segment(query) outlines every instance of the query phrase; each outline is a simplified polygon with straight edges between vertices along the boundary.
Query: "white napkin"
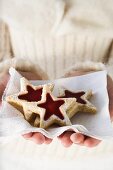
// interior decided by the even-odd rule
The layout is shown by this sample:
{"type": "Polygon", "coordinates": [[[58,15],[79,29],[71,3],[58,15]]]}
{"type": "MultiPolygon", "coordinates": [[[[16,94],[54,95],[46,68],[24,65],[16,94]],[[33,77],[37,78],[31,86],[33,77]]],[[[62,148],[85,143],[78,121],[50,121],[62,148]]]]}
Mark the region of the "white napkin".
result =
{"type": "Polygon", "coordinates": [[[22,114],[19,111],[9,104],[4,100],[7,95],[18,93],[20,89],[20,78],[22,77],[14,68],[10,68],[9,72],[10,74],[10,79],[4,92],[2,99],[2,105],[0,111],[0,140],[3,140],[7,138],[12,138],[17,136],[23,134],[30,132],[40,132],[46,136],[50,138],[53,138],[63,133],[64,131],[69,130],[74,130],[75,132],[79,132],[86,135],[97,138],[98,139],[104,139],[113,138],[113,129],[111,124],[108,106],[109,104],[109,100],[107,90],[107,72],[105,71],[100,71],[92,73],[85,75],[67,78],[63,78],[50,81],[49,80],[43,81],[44,80],[30,81],[35,85],[37,85],[46,83],[51,82],[55,84],[54,91],[53,90],[54,95],[58,95],[58,88],[60,87],[64,87],[68,89],[73,91],[82,90],[86,91],[90,89],[92,89],[92,90],[94,94],[91,99],[90,102],[97,107],[98,112],[96,114],[80,113],[76,114],[71,120],[72,120],[72,126],[57,127],[57,128],[53,127],[49,128],[50,129],[45,130],[41,128],[32,127],[24,118],[22,114]]]}

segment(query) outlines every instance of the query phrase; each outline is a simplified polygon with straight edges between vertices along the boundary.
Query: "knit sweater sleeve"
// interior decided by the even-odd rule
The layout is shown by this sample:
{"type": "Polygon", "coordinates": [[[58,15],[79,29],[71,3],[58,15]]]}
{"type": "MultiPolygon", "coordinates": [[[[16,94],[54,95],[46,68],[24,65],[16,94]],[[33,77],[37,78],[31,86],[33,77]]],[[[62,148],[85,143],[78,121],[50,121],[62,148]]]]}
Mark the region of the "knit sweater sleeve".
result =
{"type": "Polygon", "coordinates": [[[37,74],[41,79],[48,79],[48,77],[46,73],[42,70],[38,64],[35,64],[28,60],[20,59],[22,58],[17,58],[13,56],[13,52],[11,43],[10,34],[7,26],[1,19],[0,22],[0,77],[1,79],[4,75],[4,74],[8,73],[9,68],[12,67],[16,68],[19,71],[29,72],[37,74]]]}
{"type": "MultiPolygon", "coordinates": [[[[83,61],[79,62],[75,62],[77,63],[73,65],[69,68],[65,70],[65,74],[63,75],[70,75],[75,71],[80,71],[78,70],[87,71],[93,71],[106,70],[109,76],[113,79],[113,39],[109,39],[107,44],[105,48],[104,50],[103,48],[104,53],[103,54],[103,59],[101,60],[99,60],[99,57],[97,61],[94,61],[93,58],[91,57],[87,58],[86,60],[82,62],[83,61]],[[92,60],[90,59],[91,58],[92,58],[92,60]]],[[[99,52],[103,49],[99,49],[98,57],[100,53],[100,55],[102,54],[99,52]]]]}
{"type": "MultiPolygon", "coordinates": [[[[18,59],[13,56],[13,52],[11,43],[9,31],[7,26],[4,22],[0,21],[0,57],[0,77],[5,74],[4,73],[8,72],[8,71],[11,66],[15,68],[19,71],[28,71],[37,74],[42,78],[40,79],[48,79],[48,77],[46,73],[41,69],[39,65],[35,64],[28,60],[27,61],[23,59],[19,58],[18,59]]],[[[108,73],[112,78],[113,80],[113,62],[112,51],[113,51],[112,40],[109,46],[112,47],[107,49],[110,51],[106,52],[107,56],[106,55],[107,61],[106,63],[90,61],[88,60],[84,62],[78,62],[71,67],[69,68],[65,71],[65,75],[67,74],[69,75],[76,70],[81,70],[88,71],[92,70],[93,71],[104,70],[106,69],[108,73]]]]}
{"type": "Polygon", "coordinates": [[[74,75],[72,74],[76,71],[99,71],[106,70],[108,75],[113,79],[113,63],[109,62],[106,64],[105,64],[101,62],[97,62],[86,60],[88,61],[83,62],[79,62],[74,65],[66,70],[65,71],[64,75],[62,76],[66,77],[64,76],[69,76],[74,75]]]}

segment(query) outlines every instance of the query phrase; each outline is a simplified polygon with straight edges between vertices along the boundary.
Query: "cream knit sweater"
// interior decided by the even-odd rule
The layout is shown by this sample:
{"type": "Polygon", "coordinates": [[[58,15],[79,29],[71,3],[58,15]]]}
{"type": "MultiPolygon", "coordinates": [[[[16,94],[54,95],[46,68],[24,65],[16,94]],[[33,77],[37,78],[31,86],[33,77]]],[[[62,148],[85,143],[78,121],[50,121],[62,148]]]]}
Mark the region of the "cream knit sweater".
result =
{"type": "MultiPolygon", "coordinates": [[[[34,72],[41,75],[43,80],[48,78],[52,79],[57,78],[63,75],[67,72],[80,69],[87,70],[101,70],[107,68],[108,72],[113,79],[113,24],[112,20],[113,10],[113,1],[111,0],[106,4],[106,0],[89,0],[85,1],[81,0],[40,0],[42,1],[36,0],[33,1],[29,0],[21,0],[17,1],[13,0],[0,0],[0,19],[1,17],[0,26],[0,72],[2,76],[4,72],[7,72],[10,66],[13,66],[19,70],[24,71],[29,71],[34,72]]],[[[2,147],[3,151],[11,152],[15,146],[14,154],[24,154],[28,156],[34,155],[34,157],[43,157],[43,156],[52,158],[53,154],[55,158],[60,159],[72,159],[76,158],[76,155],[82,156],[87,155],[95,155],[95,153],[100,154],[106,151],[106,155],[113,151],[113,144],[108,142],[103,142],[98,147],[93,149],[90,151],[86,148],[82,148],[78,146],[73,146],[67,150],[60,145],[56,140],[49,146],[44,146],[36,147],[36,145],[31,142],[26,141],[20,138],[17,142],[12,142],[4,148],[2,147]]]]}
{"type": "MultiPolygon", "coordinates": [[[[0,66],[0,71],[6,70],[12,65],[19,69],[24,70],[31,70],[39,72],[40,69],[39,66],[48,74],[50,79],[57,78],[64,74],[64,71],[68,69],[73,66],[78,68],[85,64],[86,61],[101,62],[107,65],[110,74],[113,76],[112,69],[113,63],[112,50],[112,40],[113,32],[112,13],[113,9],[111,0],[106,6],[106,2],[102,0],[88,0],[86,3],[81,0],[76,1],[74,0],[50,0],[44,0],[31,2],[30,0],[24,0],[24,2],[21,0],[17,1],[11,0],[0,0],[0,15],[3,21],[8,25],[10,34],[12,51],[13,53],[13,59],[6,59],[12,57],[11,53],[6,49],[3,38],[1,41],[1,45],[3,49],[1,53],[1,61],[4,60],[0,66]],[[23,58],[26,62],[22,61],[23,58]],[[82,62],[80,64],[77,62],[82,62]]],[[[87,67],[100,68],[100,64],[96,63],[95,64],[87,63],[87,67]]],[[[4,29],[1,33],[1,39],[4,35],[4,29]]],[[[47,76],[43,74],[44,78],[47,76]]]]}

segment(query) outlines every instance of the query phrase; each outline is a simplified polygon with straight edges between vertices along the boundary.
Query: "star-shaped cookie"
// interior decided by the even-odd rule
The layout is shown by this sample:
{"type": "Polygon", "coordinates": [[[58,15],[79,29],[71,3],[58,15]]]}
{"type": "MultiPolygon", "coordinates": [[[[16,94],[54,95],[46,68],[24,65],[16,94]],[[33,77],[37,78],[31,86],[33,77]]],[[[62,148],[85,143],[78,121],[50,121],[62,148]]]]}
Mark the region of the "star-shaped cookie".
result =
{"type": "MultiPolygon", "coordinates": [[[[17,109],[22,113],[23,113],[23,114],[25,118],[30,124],[34,124],[35,121],[35,125],[39,126],[38,125],[40,121],[38,115],[28,110],[29,109],[25,106],[30,105],[31,107],[31,108],[35,106],[37,106],[37,102],[41,100],[42,100],[42,96],[44,85],[40,85],[36,86],[32,85],[26,78],[22,77],[20,80],[20,92],[16,94],[11,95],[6,97],[6,101],[16,108],[17,109]]],[[[51,92],[53,89],[53,85],[51,84],[47,84],[47,86],[51,92]]]]}
{"type": "MultiPolygon", "coordinates": [[[[92,95],[92,90],[88,90],[87,92],[83,91],[76,91],[78,92],[71,91],[67,89],[63,88],[61,88],[59,92],[59,94],[58,98],[68,98],[73,97],[71,98],[76,98],[76,101],[78,106],[76,108],[76,113],[78,112],[92,113],[96,113],[97,109],[96,108],[92,103],[87,100],[90,99],[93,94],[92,95]]],[[[68,115],[70,119],[75,113],[73,112],[71,110],[68,112],[68,115]],[[70,112],[70,111],[71,111],[71,115],[70,112]]]]}
{"type": "MultiPolygon", "coordinates": [[[[47,128],[51,125],[56,124],[62,126],[72,125],[71,124],[71,122],[67,114],[67,110],[72,110],[73,112],[72,107],[76,108],[76,99],[74,98],[60,98],[60,99],[54,96],[50,90],[47,86],[46,84],[43,89],[42,98],[42,100],[37,102],[37,106],[31,107],[31,105],[27,105],[27,102],[26,104],[26,108],[30,111],[28,112],[33,112],[39,115],[40,119],[40,123],[39,127],[46,129],[47,128]]],[[[35,121],[34,124],[35,126],[35,121]]]]}
{"type": "Polygon", "coordinates": [[[23,77],[22,79],[21,77],[20,84],[21,88],[19,93],[12,95],[6,97],[6,101],[8,102],[20,111],[22,112],[26,120],[32,125],[38,127],[40,127],[45,129],[51,125],[55,123],[61,126],[67,125],[71,125],[70,119],[69,118],[67,114],[67,111],[73,112],[76,107],[76,99],[74,98],[60,98],[60,99],[54,96],[52,93],[54,85],[52,84],[51,83],[37,86],[33,86],[28,80],[23,77]]]}

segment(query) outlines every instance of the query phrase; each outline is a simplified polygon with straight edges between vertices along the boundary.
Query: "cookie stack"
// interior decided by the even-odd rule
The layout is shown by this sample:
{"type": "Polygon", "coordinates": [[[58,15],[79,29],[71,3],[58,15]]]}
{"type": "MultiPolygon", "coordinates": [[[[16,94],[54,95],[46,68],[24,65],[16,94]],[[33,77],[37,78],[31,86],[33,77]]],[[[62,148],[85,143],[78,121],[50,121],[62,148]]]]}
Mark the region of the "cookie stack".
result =
{"type": "Polygon", "coordinates": [[[20,80],[20,92],[6,97],[6,101],[21,112],[24,116],[24,117],[32,126],[46,129],[52,125],[56,124],[60,126],[66,126],[71,125],[71,120],[70,120],[75,114],[79,112],[90,113],[96,113],[96,107],[88,101],[91,97],[93,94],[92,95],[92,90],[86,91],[88,92],[82,91],[80,91],[74,92],[67,89],[61,88],[59,92],[59,96],[55,97],[53,93],[54,85],[55,84],[50,83],[42,85],[35,86],[30,83],[26,78],[22,77],[20,80]]]}

